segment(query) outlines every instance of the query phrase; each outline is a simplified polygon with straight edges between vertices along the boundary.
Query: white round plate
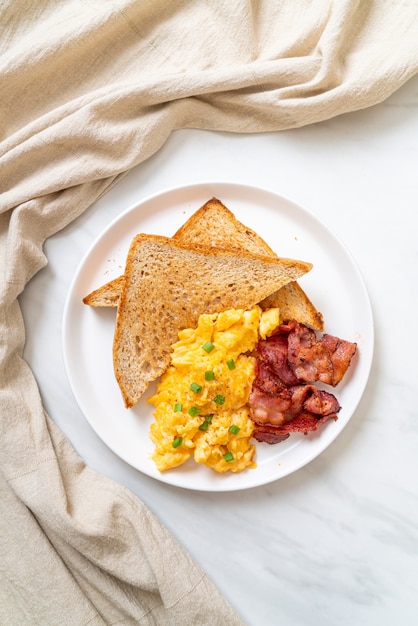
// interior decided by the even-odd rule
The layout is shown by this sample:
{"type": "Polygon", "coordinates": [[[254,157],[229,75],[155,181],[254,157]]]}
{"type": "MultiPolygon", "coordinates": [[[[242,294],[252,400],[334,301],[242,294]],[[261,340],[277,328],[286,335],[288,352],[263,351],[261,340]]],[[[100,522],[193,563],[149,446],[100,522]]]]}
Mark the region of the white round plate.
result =
{"type": "Polygon", "coordinates": [[[286,476],[304,466],[322,453],[341,432],[353,414],[365,389],[371,367],[374,337],[372,313],[364,282],[350,255],[336,236],[313,215],[286,199],[263,189],[236,184],[213,182],[172,189],[148,198],[130,208],[113,221],[96,240],[81,261],[68,293],[63,320],[63,348],[66,370],[73,393],[84,415],[99,437],[122,459],[145,474],[172,485],[202,491],[232,491],[258,486],[286,476]],[[181,467],[161,473],[156,469],[151,458],[153,447],[148,434],[153,408],[145,399],[155,389],[154,384],[134,408],[126,410],[113,373],[112,346],[116,308],[92,308],[83,304],[82,298],[96,288],[123,273],[127,251],[132,238],[139,232],[171,236],[202,205],[213,196],[221,200],[241,222],[255,230],[279,256],[313,262],[313,269],[298,282],[324,316],[326,332],[358,344],[357,353],[343,382],[333,391],[342,407],[337,421],[330,421],[309,435],[293,434],[284,442],[273,445],[257,443],[257,468],[237,474],[219,474],[190,460],[181,467]]]}

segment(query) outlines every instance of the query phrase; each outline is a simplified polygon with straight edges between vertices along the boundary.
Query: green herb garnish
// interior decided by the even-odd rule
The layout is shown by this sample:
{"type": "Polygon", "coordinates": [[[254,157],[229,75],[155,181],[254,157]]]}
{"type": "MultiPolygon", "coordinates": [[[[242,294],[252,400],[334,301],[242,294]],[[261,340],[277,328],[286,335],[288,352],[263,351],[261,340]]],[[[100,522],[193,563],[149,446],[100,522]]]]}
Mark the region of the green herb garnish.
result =
{"type": "Polygon", "coordinates": [[[208,415],[199,427],[199,430],[204,431],[206,431],[211,423],[213,418],[213,414],[209,414],[211,415],[208,415]]]}
{"type": "Polygon", "coordinates": [[[201,347],[208,353],[209,353],[215,348],[214,344],[209,341],[208,341],[201,347]]]}

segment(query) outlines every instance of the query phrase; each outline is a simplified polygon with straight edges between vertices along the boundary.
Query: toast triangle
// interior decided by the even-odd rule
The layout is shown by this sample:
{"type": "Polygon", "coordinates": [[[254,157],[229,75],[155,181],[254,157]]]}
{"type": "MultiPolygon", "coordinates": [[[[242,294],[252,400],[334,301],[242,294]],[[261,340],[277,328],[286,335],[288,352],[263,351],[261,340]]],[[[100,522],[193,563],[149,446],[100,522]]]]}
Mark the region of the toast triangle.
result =
{"type": "Polygon", "coordinates": [[[230,308],[249,309],[282,286],[302,276],[312,268],[311,264],[291,259],[284,259],[210,247],[185,245],[174,238],[140,234],[133,239],[127,257],[123,285],[118,304],[113,347],[114,370],[126,407],[132,407],[144,392],[150,383],[161,375],[169,366],[171,346],[178,338],[178,332],[182,329],[195,326],[201,314],[221,312],[230,308]]]}

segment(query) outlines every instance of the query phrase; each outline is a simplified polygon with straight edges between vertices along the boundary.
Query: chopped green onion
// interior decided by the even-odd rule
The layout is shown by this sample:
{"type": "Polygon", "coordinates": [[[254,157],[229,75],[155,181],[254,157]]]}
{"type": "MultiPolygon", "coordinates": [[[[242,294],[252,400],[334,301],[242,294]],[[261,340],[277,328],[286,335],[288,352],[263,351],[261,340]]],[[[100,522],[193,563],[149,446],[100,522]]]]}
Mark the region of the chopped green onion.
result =
{"type": "Polygon", "coordinates": [[[200,412],[200,409],[196,407],[192,407],[188,410],[188,414],[193,417],[197,416],[200,412]]]}
{"type": "Polygon", "coordinates": [[[240,431],[240,427],[234,424],[232,424],[229,429],[229,433],[230,432],[235,435],[240,431]]]}
{"type": "Polygon", "coordinates": [[[182,404],[178,403],[177,402],[174,406],[174,412],[181,412],[183,407],[182,404]]]}
{"type": "Polygon", "coordinates": [[[206,431],[211,423],[213,418],[213,414],[207,415],[203,423],[199,426],[199,430],[204,431],[206,431]]]}
{"type": "Polygon", "coordinates": [[[226,462],[230,462],[234,460],[234,457],[232,453],[230,452],[229,452],[225,454],[224,453],[223,457],[226,462]]]}
{"type": "Polygon", "coordinates": [[[214,402],[220,405],[223,405],[225,402],[225,398],[223,395],[217,394],[213,399],[214,402]]]}
{"type": "Polygon", "coordinates": [[[182,445],[183,441],[183,438],[180,436],[173,440],[172,444],[173,448],[176,448],[182,445]]]}
{"type": "Polygon", "coordinates": [[[195,382],[192,382],[190,386],[191,391],[192,391],[195,393],[200,393],[202,390],[202,386],[195,382]]]}
{"type": "Polygon", "coordinates": [[[235,369],[235,363],[234,359],[229,359],[227,362],[227,366],[229,370],[231,370],[235,369]]]}
{"type": "Polygon", "coordinates": [[[215,378],[215,373],[212,371],[206,371],[205,374],[205,380],[208,381],[213,381],[215,378]]]}
{"type": "Polygon", "coordinates": [[[201,347],[208,353],[209,353],[215,348],[214,344],[209,341],[208,341],[201,347]]]}

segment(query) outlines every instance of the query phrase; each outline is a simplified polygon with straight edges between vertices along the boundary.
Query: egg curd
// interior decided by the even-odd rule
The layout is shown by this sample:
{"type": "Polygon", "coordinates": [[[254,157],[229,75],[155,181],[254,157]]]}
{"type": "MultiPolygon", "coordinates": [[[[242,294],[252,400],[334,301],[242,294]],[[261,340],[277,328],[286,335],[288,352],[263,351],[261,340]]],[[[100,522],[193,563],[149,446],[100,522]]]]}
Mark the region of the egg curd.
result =
{"type": "Polygon", "coordinates": [[[177,467],[192,457],[198,463],[204,464],[218,472],[240,472],[245,469],[255,467],[255,446],[251,441],[254,425],[250,418],[247,403],[255,375],[255,358],[250,355],[260,337],[265,338],[279,323],[279,310],[274,308],[263,313],[259,306],[247,311],[233,309],[217,314],[204,314],[199,317],[197,328],[180,331],[177,342],[172,346],[171,364],[160,380],[156,393],[147,400],[155,406],[154,421],[150,428],[150,436],[155,445],[153,459],[159,471],[177,467]]]}

